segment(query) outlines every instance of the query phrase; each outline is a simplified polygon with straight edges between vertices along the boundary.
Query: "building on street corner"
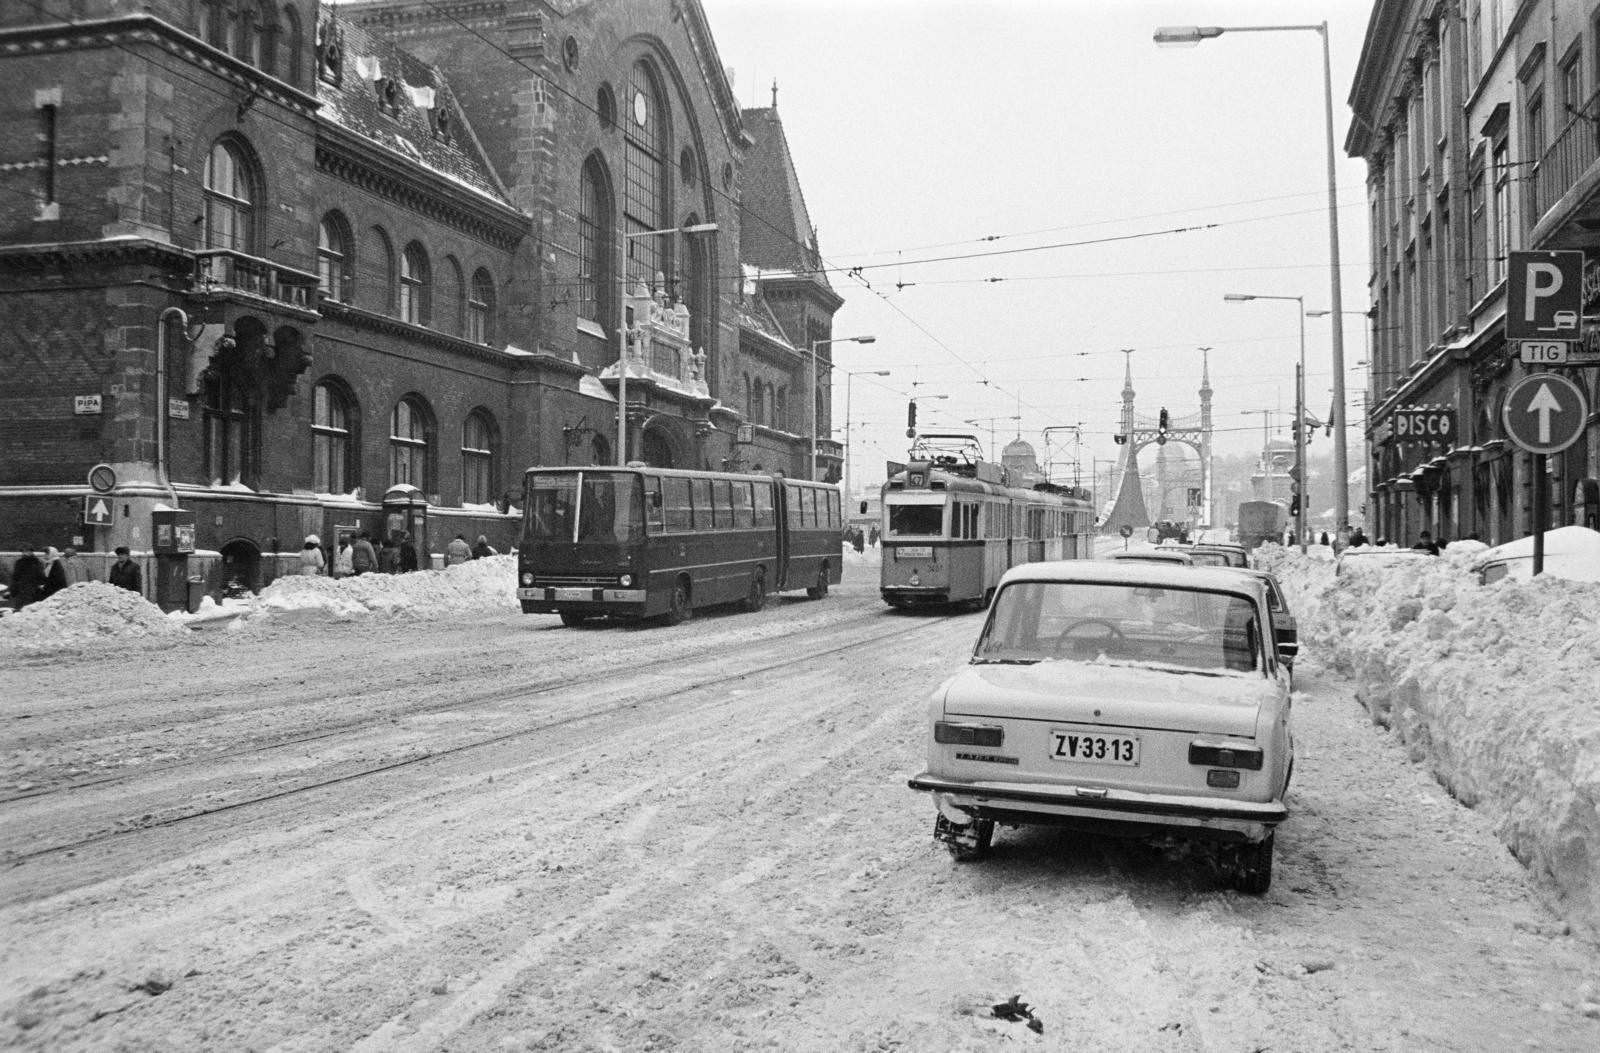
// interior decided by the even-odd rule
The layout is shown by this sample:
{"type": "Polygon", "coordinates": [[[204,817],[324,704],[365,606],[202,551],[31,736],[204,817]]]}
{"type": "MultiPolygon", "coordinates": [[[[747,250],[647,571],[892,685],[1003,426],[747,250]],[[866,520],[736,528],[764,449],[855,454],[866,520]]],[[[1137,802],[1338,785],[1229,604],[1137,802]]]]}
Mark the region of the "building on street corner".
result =
{"type": "MultiPolygon", "coordinates": [[[[617,464],[621,428],[628,460],[683,467],[809,473],[808,397],[817,398],[822,434],[830,431],[828,400],[809,394],[812,342],[827,339],[841,299],[826,277],[776,107],[739,109],[698,0],[605,0],[573,6],[522,0],[375,0],[334,6],[312,0],[44,0],[0,7],[0,302],[7,319],[0,356],[8,381],[0,401],[0,564],[24,541],[103,554],[122,544],[147,563],[147,593],[169,607],[292,572],[307,534],[326,543],[367,530],[376,542],[407,533],[427,563],[456,533],[514,547],[521,472],[531,465],[617,464]]],[[[839,451],[824,447],[819,465],[836,473],[839,451]]]]}
{"type": "Polygon", "coordinates": [[[1425,529],[1441,540],[1475,537],[1493,545],[1532,533],[1534,486],[1546,487],[1552,526],[1574,523],[1600,528],[1600,163],[1600,22],[1591,6],[1556,0],[1508,2],[1377,0],[1349,100],[1354,114],[1345,149],[1368,162],[1371,331],[1367,401],[1367,533],[1400,541],[1425,529]],[[1570,290],[1584,323],[1582,337],[1570,342],[1572,356],[1594,364],[1524,364],[1518,339],[1508,338],[1507,315],[1525,307],[1510,300],[1514,252],[1583,251],[1581,296],[1570,290]],[[1588,413],[1576,442],[1549,457],[1545,478],[1532,478],[1534,459],[1509,439],[1501,411],[1516,383],[1535,369],[1561,374],[1585,393],[1588,413]]]}

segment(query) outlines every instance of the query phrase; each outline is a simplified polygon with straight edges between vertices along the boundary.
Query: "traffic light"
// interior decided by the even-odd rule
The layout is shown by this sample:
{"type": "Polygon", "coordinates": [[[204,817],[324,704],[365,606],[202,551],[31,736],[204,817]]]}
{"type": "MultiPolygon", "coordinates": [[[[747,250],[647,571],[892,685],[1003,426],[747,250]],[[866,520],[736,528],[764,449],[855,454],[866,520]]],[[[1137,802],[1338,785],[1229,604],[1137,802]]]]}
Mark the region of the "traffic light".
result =
{"type": "Polygon", "coordinates": [[[907,424],[907,428],[916,428],[917,419],[917,406],[915,400],[908,401],[907,424]]]}
{"type": "Polygon", "coordinates": [[[1159,417],[1158,430],[1159,434],[1164,436],[1169,429],[1170,419],[1168,410],[1164,407],[1160,409],[1159,417]]]}

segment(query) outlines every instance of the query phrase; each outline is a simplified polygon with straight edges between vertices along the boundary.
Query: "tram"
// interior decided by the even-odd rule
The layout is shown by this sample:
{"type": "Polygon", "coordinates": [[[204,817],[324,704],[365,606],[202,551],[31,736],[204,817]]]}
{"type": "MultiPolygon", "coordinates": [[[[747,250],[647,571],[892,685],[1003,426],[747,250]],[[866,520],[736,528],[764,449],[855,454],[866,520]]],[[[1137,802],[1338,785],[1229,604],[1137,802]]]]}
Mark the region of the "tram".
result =
{"type": "MultiPolygon", "coordinates": [[[[1016,478],[1005,467],[978,459],[973,446],[949,448],[919,442],[905,468],[891,476],[882,487],[882,598],[890,607],[966,603],[980,608],[989,602],[1002,574],[1012,566],[1046,560],[1091,558],[1095,512],[1086,491],[1016,478]]],[[[952,436],[924,436],[925,440],[959,438],[952,436]]]]}

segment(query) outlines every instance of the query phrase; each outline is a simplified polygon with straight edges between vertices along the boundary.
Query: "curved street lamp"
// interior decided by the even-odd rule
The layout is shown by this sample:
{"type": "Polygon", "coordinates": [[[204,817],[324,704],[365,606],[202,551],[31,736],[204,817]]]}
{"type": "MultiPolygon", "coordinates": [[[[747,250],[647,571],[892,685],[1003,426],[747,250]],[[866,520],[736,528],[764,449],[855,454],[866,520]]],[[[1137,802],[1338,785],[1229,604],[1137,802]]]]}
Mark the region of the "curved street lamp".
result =
{"type": "Polygon", "coordinates": [[[818,421],[817,353],[819,347],[840,343],[851,342],[861,344],[870,344],[876,342],[875,334],[849,337],[814,340],[810,342],[810,403],[809,470],[808,478],[815,480],[817,476],[817,467],[816,452],[818,421]]]}

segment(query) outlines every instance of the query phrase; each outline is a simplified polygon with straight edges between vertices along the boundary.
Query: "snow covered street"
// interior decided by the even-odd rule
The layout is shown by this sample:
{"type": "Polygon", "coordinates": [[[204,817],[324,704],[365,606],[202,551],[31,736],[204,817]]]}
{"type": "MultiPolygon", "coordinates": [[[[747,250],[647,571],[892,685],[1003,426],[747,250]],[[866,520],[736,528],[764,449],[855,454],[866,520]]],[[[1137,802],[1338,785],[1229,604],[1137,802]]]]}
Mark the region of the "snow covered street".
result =
{"type": "Polygon", "coordinates": [[[1456,586],[1448,560],[1430,561],[1401,598],[1334,584],[1329,561],[1285,552],[1273,558],[1299,615],[1304,649],[1296,668],[1297,766],[1271,892],[1241,897],[1192,854],[1044,829],[1001,830],[989,861],[959,866],[932,840],[933,804],[904,783],[922,762],[926,696],[971,648],[982,614],[893,613],[878,600],[875,552],[846,554],[844,584],[820,602],[789,595],[756,614],[711,613],[676,627],[579,627],[516,610],[510,556],[398,578],[286,579],[243,612],[203,609],[201,632],[85,585],[0,622],[0,654],[20,687],[0,705],[8,732],[1,760],[0,1045],[21,1050],[491,1051],[978,1050],[1585,1050],[1600,1048],[1600,953],[1580,876],[1599,769],[1595,585],[1456,586]],[[1548,660],[1490,638],[1505,611],[1559,620],[1578,641],[1548,660]],[[1455,697],[1507,703],[1551,731],[1477,746],[1469,728],[1497,726],[1492,715],[1437,704],[1440,683],[1455,697]],[[1030,1005],[1041,1032],[991,1011],[1014,994],[1030,1005]],[[1384,605],[1409,612],[1380,639],[1368,625],[1384,605]],[[1408,683],[1389,693],[1384,728],[1370,716],[1380,682],[1408,683]],[[1459,674],[1440,651],[1484,663],[1459,674]]]}

